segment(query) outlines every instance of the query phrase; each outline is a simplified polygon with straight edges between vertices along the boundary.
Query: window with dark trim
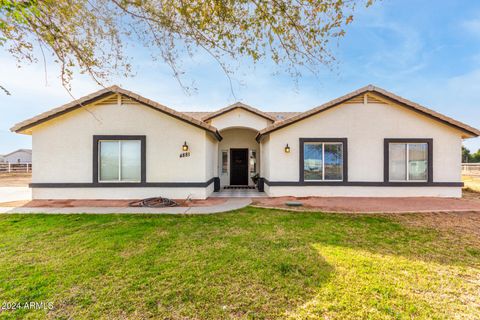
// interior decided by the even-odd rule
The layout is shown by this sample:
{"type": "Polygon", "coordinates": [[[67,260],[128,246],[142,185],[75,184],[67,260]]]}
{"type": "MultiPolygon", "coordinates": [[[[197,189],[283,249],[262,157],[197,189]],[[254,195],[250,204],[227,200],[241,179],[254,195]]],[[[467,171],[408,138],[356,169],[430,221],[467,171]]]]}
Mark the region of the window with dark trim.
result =
{"type": "Polygon", "coordinates": [[[433,182],[433,173],[432,157],[433,155],[433,143],[432,139],[385,139],[384,146],[384,182],[433,182]]]}
{"type": "Polygon", "coordinates": [[[93,181],[96,183],[141,183],[146,181],[145,158],[145,136],[93,136],[93,181]]]}
{"type": "Polygon", "coordinates": [[[323,181],[336,182],[334,181],[343,182],[348,181],[348,175],[347,138],[300,138],[300,182],[314,182],[323,181]]]}

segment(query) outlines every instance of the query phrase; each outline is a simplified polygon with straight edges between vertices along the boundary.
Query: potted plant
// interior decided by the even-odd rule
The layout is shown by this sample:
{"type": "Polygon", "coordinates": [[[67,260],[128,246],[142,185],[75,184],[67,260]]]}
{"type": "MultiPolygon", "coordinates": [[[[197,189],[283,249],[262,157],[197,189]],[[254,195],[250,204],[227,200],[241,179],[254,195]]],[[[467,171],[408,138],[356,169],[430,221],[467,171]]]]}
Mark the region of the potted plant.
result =
{"type": "Polygon", "coordinates": [[[257,173],[251,177],[252,180],[255,185],[257,185],[259,180],[259,176],[260,177],[258,173],[257,173]]]}

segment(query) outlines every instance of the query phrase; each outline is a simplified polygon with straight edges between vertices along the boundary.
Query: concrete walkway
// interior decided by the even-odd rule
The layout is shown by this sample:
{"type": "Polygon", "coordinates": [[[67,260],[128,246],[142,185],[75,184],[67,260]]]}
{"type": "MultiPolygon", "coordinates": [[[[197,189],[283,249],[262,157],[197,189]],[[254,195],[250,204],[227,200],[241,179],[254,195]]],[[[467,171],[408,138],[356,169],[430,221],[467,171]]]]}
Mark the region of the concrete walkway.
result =
{"type": "Polygon", "coordinates": [[[0,187],[0,202],[22,201],[23,200],[31,200],[32,196],[32,192],[30,188],[28,187],[0,187]]]}
{"type": "Polygon", "coordinates": [[[248,206],[252,202],[250,198],[229,198],[226,202],[217,205],[200,207],[180,207],[158,208],[119,207],[67,207],[63,208],[43,207],[0,207],[0,213],[9,214],[19,213],[24,214],[34,213],[55,214],[75,214],[79,213],[90,214],[109,214],[113,213],[130,214],[208,214],[217,213],[235,210],[248,206]]]}

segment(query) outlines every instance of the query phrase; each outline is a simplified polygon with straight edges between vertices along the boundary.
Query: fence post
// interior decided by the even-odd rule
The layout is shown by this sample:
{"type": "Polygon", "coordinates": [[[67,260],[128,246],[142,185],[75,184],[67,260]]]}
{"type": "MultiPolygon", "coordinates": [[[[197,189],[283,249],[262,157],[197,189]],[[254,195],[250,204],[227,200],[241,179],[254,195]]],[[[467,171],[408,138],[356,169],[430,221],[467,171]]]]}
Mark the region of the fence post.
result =
{"type": "Polygon", "coordinates": [[[10,174],[11,170],[11,165],[9,161],[8,163],[8,171],[10,174]]]}

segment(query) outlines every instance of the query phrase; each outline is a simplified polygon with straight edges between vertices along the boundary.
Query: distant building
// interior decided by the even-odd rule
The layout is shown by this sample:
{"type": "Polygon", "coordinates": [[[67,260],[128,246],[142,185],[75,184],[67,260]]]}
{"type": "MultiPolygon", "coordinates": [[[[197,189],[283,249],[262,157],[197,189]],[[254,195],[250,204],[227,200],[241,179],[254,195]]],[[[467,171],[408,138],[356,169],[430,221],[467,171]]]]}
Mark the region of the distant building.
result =
{"type": "Polygon", "coordinates": [[[0,157],[0,162],[4,162],[14,164],[22,164],[31,163],[32,161],[32,150],[30,149],[19,149],[17,150],[12,152],[8,154],[1,156],[0,157]]]}

